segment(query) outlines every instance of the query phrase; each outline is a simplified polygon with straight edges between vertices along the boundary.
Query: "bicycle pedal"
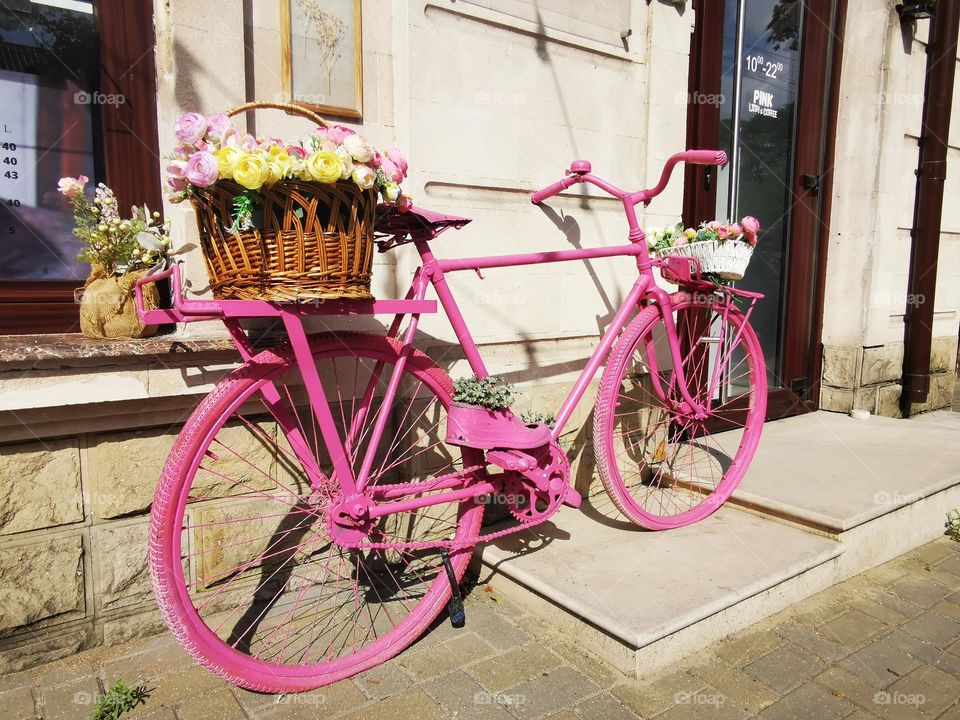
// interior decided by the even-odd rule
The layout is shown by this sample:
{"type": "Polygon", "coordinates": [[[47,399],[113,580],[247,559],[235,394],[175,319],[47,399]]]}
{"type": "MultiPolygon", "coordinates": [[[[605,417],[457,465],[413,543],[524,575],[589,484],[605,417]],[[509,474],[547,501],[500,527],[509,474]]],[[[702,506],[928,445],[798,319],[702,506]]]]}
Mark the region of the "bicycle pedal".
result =
{"type": "Polygon", "coordinates": [[[516,450],[511,450],[492,450],[486,453],[486,459],[488,463],[509,471],[523,472],[531,470],[537,467],[538,463],[536,458],[526,453],[516,450]]]}
{"type": "Polygon", "coordinates": [[[442,553],[443,563],[451,588],[451,597],[448,603],[448,612],[451,624],[455,628],[459,629],[464,627],[466,623],[466,617],[463,599],[456,576],[451,564],[448,552],[442,553]]]}

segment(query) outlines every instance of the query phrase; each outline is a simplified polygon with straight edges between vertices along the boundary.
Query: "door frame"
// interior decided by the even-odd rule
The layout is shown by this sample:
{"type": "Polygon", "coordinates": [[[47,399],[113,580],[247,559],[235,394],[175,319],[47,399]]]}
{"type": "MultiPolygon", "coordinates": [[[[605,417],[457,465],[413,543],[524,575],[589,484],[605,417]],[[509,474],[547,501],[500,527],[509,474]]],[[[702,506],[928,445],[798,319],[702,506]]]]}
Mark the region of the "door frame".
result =
{"type": "MultiPolygon", "coordinates": [[[[822,341],[826,264],[830,232],[829,227],[833,190],[833,169],[847,0],[802,0],[805,14],[800,68],[796,128],[823,127],[819,139],[806,134],[795,144],[792,184],[794,200],[789,225],[789,240],[782,347],[783,376],[782,385],[769,390],[767,419],[775,419],[813,411],[819,407],[823,352],[822,341]],[[819,176],[819,192],[804,187],[804,175],[819,176]]],[[[688,88],[690,98],[719,97],[721,90],[723,36],[715,29],[723,27],[725,3],[721,0],[692,0],[696,16],[691,42],[688,88]]],[[[683,218],[688,227],[716,215],[716,182],[706,187],[706,167],[686,167],[683,218]]],[[[720,104],[688,103],[687,148],[712,148],[719,144],[720,104]]]]}

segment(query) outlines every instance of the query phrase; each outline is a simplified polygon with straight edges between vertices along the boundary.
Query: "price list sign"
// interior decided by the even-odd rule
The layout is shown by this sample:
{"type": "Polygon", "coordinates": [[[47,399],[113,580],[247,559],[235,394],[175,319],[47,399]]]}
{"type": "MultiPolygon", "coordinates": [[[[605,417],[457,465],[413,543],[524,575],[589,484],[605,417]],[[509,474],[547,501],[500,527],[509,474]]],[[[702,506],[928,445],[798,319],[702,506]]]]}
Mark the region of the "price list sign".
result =
{"type": "Polygon", "coordinates": [[[72,219],[69,205],[57,191],[58,179],[63,176],[93,175],[93,160],[90,106],[74,103],[76,86],[66,81],[52,82],[35,74],[0,70],[0,225],[0,279],[61,280],[84,278],[88,269],[75,259],[81,243],[72,235],[72,219]]]}

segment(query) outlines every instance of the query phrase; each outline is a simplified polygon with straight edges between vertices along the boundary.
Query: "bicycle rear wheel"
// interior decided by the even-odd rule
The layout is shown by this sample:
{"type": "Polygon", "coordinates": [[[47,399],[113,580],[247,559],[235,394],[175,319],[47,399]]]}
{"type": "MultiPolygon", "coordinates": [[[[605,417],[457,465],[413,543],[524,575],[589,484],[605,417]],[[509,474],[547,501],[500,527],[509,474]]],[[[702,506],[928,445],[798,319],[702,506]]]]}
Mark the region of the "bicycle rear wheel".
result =
{"type": "MultiPolygon", "coordinates": [[[[233,683],[252,690],[276,692],[306,691],[341,679],[388,660],[418,638],[445,606],[451,591],[438,549],[347,549],[329,538],[327,511],[342,493],[332,485],[314,491],[282,425],[285,416],[303,436],[327,479],[333,472],[290,349],[266,350],[222,381],[188,420],[164,467],[152,510],[149,556],[155,593],[168,626],[186,648],[204,666],[233,683]],[[272,381],[282,401],[269,409],[260,390],[272,381]]],[[[312,337],[311,346],[331,410],[343,438],[347,427],[356,430],[347,458],[357,473],[366,450],[374,417],[388,411],[390,422],[376,456],[368,487],[409,483],[460,473],[483,459],[442,442],[452,389],[448,376],[423,354],[415,353],[408,360],[395,402],[385,409],[381,399],[399,354],[398,343],[381,336],[353,335],[312,337]],[[369,411],[363,415],[361,397],[372,387],[369,411]]],[[[467,544],[449,552],[458,581],[467,567],[484,508],[466,500],[380,517],[367,539],[371,543],[431,543],[457,541],[467,544]]]]}
{"type": "Polygon", "coordinates": [[[765,364],[757,336],[738,308],[717,295],[678,293],[672,296],[674,317],[681,346],[684,373],[692,399],[707,407],[706,417],[697,419],[684,406],[663,322],[657,307],[646,307],[625,330],[604,371],[597,400],[594,424],[594,444],[599,475],[615,506],[634,523],[649,529],[660,530],[686,526],[711,514],[725,502],[741,480],[755,452],[765,418],[767,389],[765,364]]]}

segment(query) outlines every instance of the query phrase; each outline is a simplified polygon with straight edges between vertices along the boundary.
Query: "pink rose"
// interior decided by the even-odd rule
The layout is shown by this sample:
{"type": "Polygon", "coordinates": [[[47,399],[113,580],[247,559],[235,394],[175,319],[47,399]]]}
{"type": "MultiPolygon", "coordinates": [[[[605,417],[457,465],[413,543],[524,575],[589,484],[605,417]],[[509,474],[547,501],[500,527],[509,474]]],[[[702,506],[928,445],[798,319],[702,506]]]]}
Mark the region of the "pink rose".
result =
{"type": "Polygon", "coordinates": [[[203,151],[192,154],[188,162],[186,173],[188,181],[192,184],[201,187],[207,187],[212,185],[219,179],[219,170],[217,158],[211,153],[203,151]]]}
{"type": "Polygon", "coordinates": [[[171,177],[167,179],[168,187],[172,190],[176,192],[181,192],[186,190],[187,185],[187,181],[184,179],[171,177]]]}
{"type": "Polygon", "coordinates": [[[384,174],[388,181],[393,182],[398,184],[403,181],[404,175],[393,161],[388,157],[382,159],[380,169],[384,174]]]}
{"type": "Polygon", "coordinates": [[[232,122],[230,118],[224,114],[215,114],[207,117],[207,133],[215,136],[222,137],[223,133],[229,128],[232,127],[232,122]]]}
{"type": "Polygon", "coordinates": [[[196,150],[192,145],[178,145],[174,150],[172,154],[174,159],[181,160],[187,160],[191,154],[196,150]]]}
{"type": "Polygon", "coordinates": [[[259,142],[255,137],[248,133],[243,138],[240,144],[244,149],[251,150],[257,149],[259,146],[259,142]]]}
{"type": "Polygon", "coordinates": [[[288,153],[298,155],[302,159],[307,157],[307,152],[303,147],[296,145],[290,145],[286,147],[288,153]]]}
{"type": "Polygon", "coordinates": [[[717,236],[721,240],[725,240],[729,238],[731,233],[729,227],[725,225],[720,225],[716,229],[717,236]]]}
{"type": "Polygon", "coordinates": [[[387,157],[399,168],[403,176],[406,176],[408,169],[408,163],[403,153],[397,147],[391,147],[386,152],[387,157]]]}
{"type": "Polygon", "coordinates": [[[77,178],[65,177],[60,179],[58,183],[58,190],[66,197],[70,199],[83,192],[85,186],[89,179],[86,175],[81,175],[77,178]]]}
{"type": "Polygon", "coordinates": [[[244,136],[239,130],[231,126],[224,131],[220,141],[223,146],[238,146],[242,141],[244,136]]]}
{"type": "Polygon", "coordinates": [[[729,226],[732,233],[735,237],[743,235],[744,233],[742,226],[739,224],[735,223],[729,226]]]}
{"type": "Polygon", "coordinates": [[[371,167],[376,168],[381,168],[383,159],[382,154],[378,151],[374,150],[374,151],[368,163],[371,167]]]}
{"type": "Polygon", "coordinates": [[[687,244],[687,237],[683,234],[679,234],[674,238],[673,245],[676,246],[681,246],[687,244]]]}
{"type": "Polygon", "coordinates": [[[187,161],[176,159],[167,163],[166,170],[168,177],[181,180],[187,178],[187,161]]]}
{"type": "Polygon", "coordinates": [[[183,115],[175,124],[175,135],[180,142],[187,144],[194,144],[203,137],[207,129],[207,121],[202,114],[194,112],[190,112],[183,115]]]}
{"type": "Polygon", "coordinates": [[[326,137],[330,140],[338,144],[342,144],[347,137],[355,134],[355,131],[349,128],[339,125],[333,125],[326,129],[326,137]]]}
{"type": "Polygon", "coordinates": [[[758,219],[752,216],[747,216],[742,219],[741,224],[744,231],[744,238],[749,245],[756,247],[758,240],[758,234],[760,230],[760,223],[758,219]]]}

